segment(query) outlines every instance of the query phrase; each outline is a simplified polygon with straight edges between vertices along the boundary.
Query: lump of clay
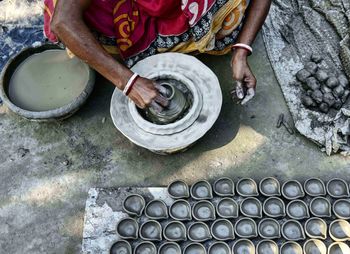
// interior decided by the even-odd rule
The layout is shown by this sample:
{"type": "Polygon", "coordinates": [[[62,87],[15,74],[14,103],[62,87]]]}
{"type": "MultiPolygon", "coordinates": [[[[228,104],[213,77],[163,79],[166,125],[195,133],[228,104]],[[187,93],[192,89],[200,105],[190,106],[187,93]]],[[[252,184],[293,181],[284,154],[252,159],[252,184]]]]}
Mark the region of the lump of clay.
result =
{"type": "Polygon", "coordinates": [[[334,102],[333,108],[337,109],[338,111],[342,106],[342,100],[338,99],[335,99],[335,104],[334,102]]]}
{"type": "Polygon", "coordinates": [[[320,54],[316,53],[313,53],[311,56],[311,60],[316,63],[320,63],[323,59],[320,54]]]}
{"type": "Polygon", "coordinates": [[[327,79],[326,84],[329,88],[334,88],[338,86],[339,84],[339,82],[337,78],[333,76],[331,76],[327,79]]]}
{"type": "Polygon", "coordinates": [[[320,111],[324,113],[327,113],[329,111],[329,107],[327,103],[321,103],[319,106],[320,111]]]}
{"type": "Polygon", "coordinates": [[[311,73],[305,69],[301,69],[301,70],[297,72],[296,76],[298,80],[302,82],[306,82],[306,79],[311,76],[311,73]]]}
{"type": "Polygon", "coordinates": [[[315,107],[316,105],[316,103],[314,101],[311,97],[307,95],[303,95],[301,99],[302,100],[302,104],[306,107],[308,108],[311,107],[315,107]]]}
{"type": "Polygon", "coordinates": [[[327,103],[328,106],[331,107],[335,104],[336,101],[333,95],[331,94],[333,93],[325,93],[323,97],[323,101],[326,103],[327,103]]]}
{"type": "Polygon", "coordinates": [[[337,97],[341,97],[344,93],[345,91],[343,87],[339,85],[340,86],[335,87],[333,90],[333,94],[337,97]]]}
{"type": "Polygon", "coordinates": [[[306,70],[313,75],[315,74],[318,68],[317,64],[313,62],[310,62],[306,63],[304,67],[305,69],[306,70]]]}
{"type": "Polygon", "coordinates": [[[311,89],[311,90],[315,90],[320,89],[320,83],[313,77],[309,77],[306,79],[306,83],[307,87],[311,89]]]}
{"type": "Polygon", "coordinates": [[[332,93],[332,89],[331,89],[325,85],[323,85],[325,84],[321,85],[320,90],[324,93],[332,93]]]}
{"type": "Polygon", "coordinates": [[[315,76],[318,81],[323,82],[327,80],[329,76],[328,76],[327,72],[326,72],[323,70],[319,69],[316,73],[315,76]]]}
{"type": "Polygon", "coordinates": [[[350,91],[349,90],[345,90],[343,96],[342,95],[341,100],[344,104],[345,103],[350,93],[350,91]]]}
{"type": "Polygon", "coordinates": [[[344,74],[342,74],[338,76],[338,78],[339,84],[345,88],[349,86],[349,82],[347,78],[344,74]]]}
{"type": "Polygon", "coordinates": [[[311,95],[312,99],[317,103],[322,103],[323,99],[323,93],[319,90],[315,90],[311,95]]]}

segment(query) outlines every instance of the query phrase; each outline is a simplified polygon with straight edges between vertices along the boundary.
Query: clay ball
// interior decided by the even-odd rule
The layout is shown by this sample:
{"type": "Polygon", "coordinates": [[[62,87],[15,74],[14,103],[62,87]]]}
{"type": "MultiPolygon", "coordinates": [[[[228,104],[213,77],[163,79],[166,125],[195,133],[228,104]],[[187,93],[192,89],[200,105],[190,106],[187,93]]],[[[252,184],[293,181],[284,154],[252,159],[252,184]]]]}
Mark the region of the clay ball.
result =
{"type": "Polygon", "coordinates": [[[319,106],[320,111],[324,113],[327,113],[329,111],[329,107],[327,103],[321,103],[319,106]]]}
{"type": "Polygon", "coordinates": [[[338,86],[339,84],[339,82],[337,78],[333,76],[332,76],[328,78],[326,84],[329,88],[334,88],[338,86]]]}
{"type": "Polygon", "coordinates": [[[332,90],[328,87],[325,85],[321,85],[321,88],[320,88],[323,93],[332,93],[332,90]]]}
{"type": "Polygon", "coordinates": [[[345,90],[343,96],[342,95],[341,100],[344,104],[348,98],[348,97],[350,93],[350,91],[349,90],[345,90]]]}
{"type": "Polygon", "coordinates": [[[333,92],[334,96],[338,97],[342,97],[342,95],[343,95],[345,91],[343,87],[339,85],[340,86],[338,86],[333,89],[333,92]]]}
{"type": "Polygon", "coordinates": [[[321,82],[323,82],[327,80],[328,78],[328,74],[323,70],[319,69],[316,73],[315,76],[317,79],[318,80],[321,82]]]}
{"type": "Polygon", "coordinates": [[[310,98],[313,92],[312,90],[307,90],[306,92],[306,96],[307,94],[310,98]]]}
{"type": "Polygon", "coordinates": [[[329,107],[332,107],[334,105],[335,101],[335,99],[332,93],[325,93],[323,97],[323,101],[328,104],[329,107]]]}
{"type": "Polygon", "coordinates": [[[320,103],[323,101],[323,94],[320,90],[317,90],[313,91],[313,92],[311,96],[314,101],[319,104],[320,103]]]}
{"type": "Polygon", "coordinates": [[[316,105],[312,98],[306,95],[303,95],[302,98],[302,102],[304,106],[308,108],[311,107],[316,106],[316,105]]]}
{"type": "Polygon", "coordinates": [[[343,74],[342,74],[338,76],[338,80],[341,86],[343,86],[345,88],[349,86],[349,81],[345,75],[343,74]]]}
{"type": "Polygon", "coordinates": [[[311,56],[311,60],[316,63],[320,63],[323,59],[320,54],[316,53],[313,53],[311,56]]]}
{"type": "Polygon", "coordinates": [[[333,105],[333,108],[339,110],[342,106],[343,104],[341,100],[337,98],[336,97],[335,102],[333,105]]]}
{"type": "Polygon", "coordinates": [[[307,62],[304,67],[307,71],[313,75],[315,74],[318,68],[317,64],[313,62],[307,62]]]}
{"type": "Polygon", "coordinates": [[[307,78],[311,76],[311,73],[308,71],[304,69],[301,69],[301,70],[297,72],[296,76],[299,81],[304,82],[305,82],[307,78]]]}
{"type": "Polygon", "coordinates": [[[306,84],[308,87],[309,88],[313,90],[316,90],[320,88],[320,85],[318,81],[313,77],[308,77],[306,80],[306,84]]]}

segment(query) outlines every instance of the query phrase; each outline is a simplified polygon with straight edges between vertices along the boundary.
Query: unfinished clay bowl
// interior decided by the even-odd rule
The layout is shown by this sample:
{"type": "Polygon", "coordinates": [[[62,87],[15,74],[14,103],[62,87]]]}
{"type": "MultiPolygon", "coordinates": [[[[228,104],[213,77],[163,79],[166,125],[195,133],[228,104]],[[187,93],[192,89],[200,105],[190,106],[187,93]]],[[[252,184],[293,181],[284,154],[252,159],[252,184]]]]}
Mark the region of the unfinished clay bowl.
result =
{"type": "Polygon", "coordinates": [[[245,238],[253,238],[258,236],[257,227],[257,226],[254,220],[250,218],[242,218],[238,220],[235,225],[235,233],[238,237],[245,238]]]}
{"type": "Polygon", "coordinates": [[[333,204],[333,212],[336,216],[337,218],[342,219],[349,220],[350,218],[350,200],[348,199],[338,199],[340,200],[336,200],[333,204]]]}
{"type": "Polygon", "coordinates": [[[190,195],[188,186],[184,181],[178,180],[175,181],[169,184],[167,189],[169,196],[175,199],[185,198],[189,198],[190,195]]]}
{"type": "Polygon", "coordinates": [[[346,244],[342,242],[333,242],[328,248],[328,253],[326,254],[346,254],[350,253],[350,247],[346,244]]]}
{"type": "Polygon", "coordinates": [[[314,216],[323,218],[326,217],[331,217],[331,205],[328,199],[327,199],[323,197],[317,197],[313,199],[312,199],[310,203],[310,211],[314,216]]]}
{"type": "Polygon", "coordinates": [[[236,201],[231,198],[223,198],[217,203],[216,208],[217,213],[220,217],[225,218],[237,218],[239,213],[239,207],[236,201]]]}
{"type": "Polygon", "coordinates": [[[210,246],[208,250],[208,254],[231,254],[231,250],[228,244],[224,242],[216,242],[210,246]]]}
{"type": "Polygon", "coordinates": [[[210,202],[205,200],[203,200],[194,204],[193,208],[192,209],[192,215],[196,220],[201,221],[206,221],[215,220],[216,218],[215,209],[214,205],[210,202]]]}
{"type": "Polygon", "coordinates": [[[289,220],[285,222],[284,222],[282,226],[281,232],[283,237],[287,240],[294,241],[304,240],[305,238],[305,234],[302,226],[299,221],[293,220],[289,220]]]}
{"type": "Polygon", "coordinates": [[[327,187],[327,191],[330,196],[334,198],[340,198],[349,197],[349,187],[346,181],[345,181],[342,179],[336,178],[329,181],[328,180],[327,187]]]}
{"type": "Polygon", "coordinates": [[[132,254],[132,248],[129,242],[128,242],[124,240],[119,240],[112,245],[110,250],[110,254],[132,254]]]}
{"type": "Polygon", "coordinates": [[[255,247],[253,242],[247,239],[241,239],[237,241],[236,241],[232,247],[232,253],[237,254],[255,254],[255,247]]]}
{"type": "Polygon", "coordinates": [[[171,221],[164,227],[163,232],[164,238],[169,241],[173,241],[175,242],[179,241],[183,241],[187,240],[186,229],[185,225],[181,222],[177,221],[171,221]]]}
{"type": "Polygon", "coordinates": [[[198,243],[191,243],[187,245],[184,249],[183,253],[186,254],[207,254],[206,249],[202,244],[198,243]]]}
{"type": "Polygon", "coordinates": [[[141,216],[143,211],[145,207],[145,202],[144,198],[140,195],[136,194],[131,194],[125,198],[123,202],[123,207],[124,211],[130,215],[141,216]]]}
{"type": "Polygon", "coordinates": [[[209,199],[213,198],[212,189],[212,188],[210,183],[204,180],[201,180],[192,185],[190,190],[191,196],[193,199],[198,200],[202,200],[209,199]]]}
{"type": "Polygon", "coordinates": [[[292,180],[285,182],[282,186],[282,193],[283,197],[289,200],[291,200],[299,198],[304,197],[305,194],[302,186],[300,182],[296,180],[292,180]]]}
{"type": "Polygon", "coordinates": [[[158,200],[153,200],[149,202],[146,206],[145,210],[145,214],[148,218],[156,220],[166,219],[170,216],[168,216],[168,211],[167,206],[163,200],[157,199],[158,200]]]}
{"type": "Polygon", "coordinates": [[[304,254],[327,254],[327,248],[325,244],[320,240],[316,239],[311,239],[307,241],[306,241],[303,246],[304,254]]]}
{"type": "Polygon", "coordinates": [[[256,247],[256,254],[279,254],[279,250],[278,246],[275,241],[269,240],[263,240],[259,242],[256,247]]]}
{"type": "Polygon", "coordinates": [[[214,182],[213,187],[214,193],[219,196],[234,196],[234,183],[232,180],[232,179],[224,177],[225,178],[221,178],[214,182]]]}
{"type": "Polygon", "coordinates": [[[294,200],[290,202],[289,202],[286,209],[287,213],[288,216],[292,219],[300,220],[305,219],[310,217],[309,210],[307,204],[301,200],[294,200]]]}
{"type": "Polygon", "coordinates": [[[170,206],[169,211],[170,217],[176,220],[183,221],[191,220],[192,218],[191,211],[191,207],[189,203],[185,200],[177,200],[170,206]]]}
{"type": "Polygon", "coordinates": [[[308,220],[306,222],[304,226],[306,235],[311,238],[325,240],[327,237],[327,224],[323,219],[314,217],[316,218],[311,218],[308,220]]]}
{"type": "Polygon", "coordinates": [[[348,221],[340,219],[339,219],[332,221],[332,222],[329,227],[329,233],[331,238],[335,241],[341,242],[350,240],[350,224],[348,221]]]}
{"type": "Polygon", "coordinates": [[[285,210],[285,205],[283,201],[279,198],[275,197],[270,197],[264,201],[263,208],[264,213],[269,217],[275,218],[284,217],[286,214],[285,210]]]}
{"type": "Polygon", "coordinates": [[[238,194],[244,197],[257,196],[259,195],[258,190],[257,184],[256,183],[253,179],[249,178],[241,178],[237,183],[236,189],[238,194]]]}
{"type": "Polygon", "coordinates": [[[142,242],[136,245],[134,250],[134,254],[157,254],[157,249],[155,245],[151,242],[147,241],[143,242],[142,242]]]}
{"type": "Polygon", "coordinates": [[[322,196],[326,195],[326,188],[324,182],[318,178],[310,178],[304,182],[304,189],[307,195],[315,197],[316,196],[322,196]]]}
{"type": "Polygon", "coordinates": [[[278,222],[274,219],[269,218],[265,218],[259,222],[258,229],[259,236],[265,239],[274,239],[279,238],[281,237],[280,230],[280,226],[278,222]]]}
{"type": "Polygon", "coordinates": [[[137,239],[138,237],[139,226],[136,220],[128,217],[126,218],[124,218],[119,221],[116,227],[117,234],[123,239],[137,239]]]}
{"type": "Polygon", "coordinates": [[[160,246],[158,250],[158,254],[182,254],[182,252],[181,248],[177,243],[173,242],[165,242],[160,246]]]}
{"type": "Polygon", "coordinates": [[[162,227],[160,223],[154,220],[150,220],[143,223],[140,228],[140,238],[147,241],[158,241],[162,240],[162,227]]]}
{"type": "Polygon", "coordinates": [[[243,200],[240,205],[240,210],[243,215],[248,217],[255,218],[261,218],[262,216],[262,205],[260,201],[256,198],[252,197],[248,197],[243,200]]]}
{"type": "Polygon", "coordinates": [[[189,240],[193,241],[194,242],[203,242],[212,238],[208,225],[202,222],[195,222],[189,226],[187,235],[188,235],[189,240]]]}
{"type": "Polygon", "coordinates": [[[260,181],[259,186],[260,193],[264,195],[265,196],[271,197],[272,196],[280,196],[281,192],[280,191],[280,184],[278,180],[276,178],[272,177],[266,177],[260,181]]]}
{"type": "Polygon", "coordinates": [[[214,221],[211,227],[211,233],[213,237],[217,240],[222,241],[232,240],[235,238],[234,233],[234,228],[232,224],[229,220],[225,219],[221,219],[214,221]]]}
{"type": "Polygon", "coordinates": [[[292,241],[288,241],[283,244],[280,249],[280,254],[303,254],[303,250],[301,246],[296,242],[292,241]]]}

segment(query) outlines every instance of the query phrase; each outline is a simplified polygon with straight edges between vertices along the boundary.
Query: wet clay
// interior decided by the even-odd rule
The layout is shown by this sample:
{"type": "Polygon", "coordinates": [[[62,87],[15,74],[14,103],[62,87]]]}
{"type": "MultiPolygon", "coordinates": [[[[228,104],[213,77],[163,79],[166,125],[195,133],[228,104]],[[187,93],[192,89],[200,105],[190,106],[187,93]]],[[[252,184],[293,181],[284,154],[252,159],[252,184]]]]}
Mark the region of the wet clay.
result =
{"type": "Polygon", "coordinates": [[[148,218],[153,219],[164,219],[168,218],[168,212],[166,204],[161,200],[151,200],[147,205],[145,209],[145,214],[148,218]]]}
{"type": "Polygon", "coordinates": [[[177,243],[171,242],[167,242],[163,244],[159,247],[159,249],[158,254],[180,254],[182,253],[181,248],[177,243]]]}
{"type": "Polygon", "coordinates": [[[245,197],[254,196],[258,196],[258,188],[256,183],[253,179],[247,178],[242,178],[244,179],[240,179],[237,184],[237,190],[238,194],[245,197]]]}
{"type": "Polygon", "coordinates": [[[347,183],[344,180],[335,178],[337,179],[335,179],[330,180],[327,184],[327,191],[329,195],[335,198],[349,197],[349,187],[347,183]]]}
{"type": "Polygon", "coordinates": [[[185,248],[183,253],[186,254],[206,254],[206,250],[204,246],[202,244],[196,243],[192,243],[188,245],[185,248]]]}
{"type": "Polygon", "coordinates": [[[214,184],[214,192],[219,196],[233,196],[234,194],[234,185],[233,181],[229,178],[219,178],[214,184]]]}
{"type": "Polygon", "coordinates": [[[326,194],[326,188],[322,180],[321,180],[317,178],[311,178],[307,180],[306,180],[304,184],[304,188],[306,193],[310,196],[322,196],[326,194]]]}
{"type": "Polygon", "coordinates": [[[186,228],[184,224],[180,222],[176,221],[172,221],[167,224],[164,229],[164,238],[170,241],[182,241],[187,239],[186,232],[186,228]]]}
{"type": "Polygon", "coordinates": [[[293,200],[288,204],[286,209],[287,211],[288,216],[293,219],[301,220],[302,219],[309,218],[310,216],[308,207],[306,203],[300,200],[293,200]]]}
{"type": "Polygon", "coordinates": [[[194,224],[190,225],[190,227],[188,229],[188,237],[191,241],[198,242],[202,242],[208,240],[212,238],[209,227],[204,223],[202,222],[195,222],[194,224]]]}
{"type": "Polygon", "coordinates": [[[112,246],[110,250],[110,254],[132,254],[132,248],[129,242],[128,242],[124,240],[120,240],[116,242],[112,245],[112,246]]]}
{"type": "Polygon", "coordinates": [[[276,218],[280,217],[284,217],[286,213],[285,212],[285,207],[284,203],[280,198],[272,197],[265,200],[263,206],[263,210],[266,215],[270,217],[276,218]]]}
{"type": "Polygon", "coordinates": [[[229,220],[225,219],[219,219],[221,220],[217,220],[212,224],[211,228],[211,232],[214,238],[220,241],[222,241],[231,240],[235,238],[234,233],[234,229],[232,224],[229,220]]]}
{"type": "Polygon", "coordinates": [[[212,188],[210,184],[206,181],[202,180],[203,181],[199,181],[192,186],[191,189],[191,195],[193,199],[199,200],[206,199],[210,199],[213,197],[212,192],[212,188]]]}
{"type": "Polygon", "coordinates": [[[231,254],[231,252],[230,248],[228,244],[224,242],[216,242],[209,247],[208,254],[231,254]]]}
{"type": "Polygon", "coordinates": [[[225,198],[221,200],[220,200],[217,205],[216,207],[217,213],[220,217],[227,218],[236,218],[238,217],[239,209],[237,202],[231,198],[225,198]]]}
{"type": "Polygon", "coordinates": [[[159,222],[152,220],[150,220],[141,225],[140,230],[140,236],[143,240],[154,241],[158,241],[162,240],[162,227],[159,222]]]}
{"type": "Polygon", "coordinates": [[[249,198],[244,199],[240,205],[241,211],[242,214],[248,217],[255,218],[261,218],[262,216],[262,205],[260,201],[256,198],[251,197],[249,198]]]}
{"type": "Polygon", "coordinates": [[[251,241],[247,239],[241,239],[237,241],[233,244],[232,251],[234,254],[255,254],[255,247],[252,241],[251,241]]]}
{"type": "Polygon", "coordinates": [[[316,239],[311,239],[306,242],[305,242],[303,247],[304,253],[305,254],[327,254],[327,248],[325,244],[320,240],[316,239]]]}
{"type": "Polygon", "coordinates": [[[257,230],[257,226],[254,220],[249,218],[243,218],[239,220],[238,220],[235,225],[235,232],[237,236],[244,238],[252,238],[257,237],[258,233],[257,230]]]}
{"type": "Polygon", "coordinates": [[[125,211],[126,212],[131,215],[135,215],[140,216],[142,213],[145,207],[145,201],[143,197],[139,195],[135,194],[130,194],[132,195],[127,196],[123,203],[123,208],[125,211]]]}
{"type": "Polygon", "coordinates": [[[347,220],[350,219],[350,200],[346,199],[342,199],[335,201],[333,205],[333,211],[337,218],[338,217],[339,219],[343,219],[347,220]]]}
{"type": "Polygon", "coordinates": [[[305,238],[305,234],[302,226],[298,221],[294,220],[287,220],[282,226],[282,234],[284,238],[288,240],[295,241],[304,240],[305,238]]]}
{"type": "Polygon", "coordinates": [[[303,254],[303,252],[302,247],[296,242],[290,241],[285,243],[281,246],[280,253],[281,254],[303,254]]]}
{"type": "Polygon", "coordinates": [[[273,239],[280,238],[280,226],[278,222],[278,221],[275,220],[270,218],[267,218],[260,221],[258,227],[258,232],[260,236],[261,237],[267,239],[273,239]]]}
{"type": "Polygon", "coordinates": [[[135,219],[129,218],[125,218],[121,220],[120,220],[118,224],[117,225],[116,230],[119,236],[123,239],[137,239],[138,235],[138,232],[139,228],[138,224],[135,219]]]}
{"type": "Polygon", "coordinates": [[[330,236],[334,241],[338,241],[343,242],[341,241],[346,241],[350,240],[350,224],[348,221],[340,219],[339,219],[332,222],[329,227],[329,232],[330,236]]]}
{"type": "Polygon", "coordinates": [[[169,210],[170,214],[171,217],[177,220],[183,221],[186,220],[190,220],[192,219],[191,212],[191,207],[189,203],[187,201],[183,200],[176,200],[171,206],[169,210]]]}
{"type": "Polygon", "coordinates": [[[188,185],[184,182],[180,180],[173,181],[175,182],[170,183],[167,189],[170,196],[174,198],[187,198],[190,196],[189,189],[188,185]]]}
{"type": "Polygon", "coordinates": [[[256,248],[256,254],[279,254],[279,250],[278,246],[274,241],[270,240],[263,240],[259,242],[256,248]]]}
{"type": "Polygon", "coordinates": [[[215,220],[215,218],[216,220],[215,209],[212,203],[208,201],[198,201],[193,207],[192,214],[194,218],[200,221],[204,221],[215,220]]]}
{"type": "Polygon", "coordinates": [[[317,217],[330,217],[331,215],[331,205],[329,200],[323,197],[317,197],[310,201],[310,210],[313,215],[317,217]]]}
{"type": "Polygon", "coordinates": [[[305,227],[305,231],[308,237],[309,236],[311,238],[325,240],[327,237],[327,225],[325,221],[320,218],[309,218],[311,219],[307,220],[304,227],[305,227]]]}
{"type": "Polygon", "coordinates": [[[259,184],[259,188],[261,193],[266,196],[280,196],[280,184],[278,180],[272,177],[269,177],[262,179],[259,184]]]}
{"type": "Polygon", "coordinates": [[[157,254],[157,249],[155,245],[151,242],[141,242],[136,246],[134,250],[134,254],[157,254]]]}
{"type": "Polygon", "coordinates": [[[290,200],[303,197],[305,196],[302,186],[300,182],[296,180],[290,180],[283,184],[282,189],[282,194],[285,198],[290,200]]]}

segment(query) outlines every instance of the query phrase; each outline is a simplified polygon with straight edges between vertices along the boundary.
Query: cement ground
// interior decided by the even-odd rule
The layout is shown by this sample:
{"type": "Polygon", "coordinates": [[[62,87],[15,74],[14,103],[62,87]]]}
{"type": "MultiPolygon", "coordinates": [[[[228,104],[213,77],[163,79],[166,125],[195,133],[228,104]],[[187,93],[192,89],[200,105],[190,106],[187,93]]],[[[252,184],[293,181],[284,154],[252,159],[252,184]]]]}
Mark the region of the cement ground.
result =
{"type": "Polygon", "coordinates": [[[258,80],[257,96],[248,106],[242,107],[232,104],[228,93],[231,85],[230,57],[199,56],[201,60],[214,70],[220,79],[224,95],[224,103],[222,112],[218,121],[209,133],[193,147],[185,153],[169,156],[159,156],[133,145],[115,129],[109,115],[109,104],[113,89],[112,85],[99,78],[94,92],[84,107],[72,117],[60,123],[40,123],[30,122],[8,112],[5,107],[0,107],[0,243],[0,253],[22,254],[39,253],[79,253],[81,249],[82,231],[85,201],[90,187],[143,186],[162,186],[177,178],[182,178],[189,183],[202,178],[210,180],[223,176],[228,176],[236,179],[240,177],[252,177],[257,180],[267,176],[277,176],[281,181],[292,178],[303,180],[308,177],[319,177],[325,180],[336,176],[350,180],[349,169],[350,159],[338,155],[328,157],[314,144],[299,135],[291,135],[283,128],[277,130],[275,126],[279,114],[284,113],[290,118],[285,102],[268,60],[261,35],[254,44],[255,54],[250,57],[250,62],[258,80]]]}

